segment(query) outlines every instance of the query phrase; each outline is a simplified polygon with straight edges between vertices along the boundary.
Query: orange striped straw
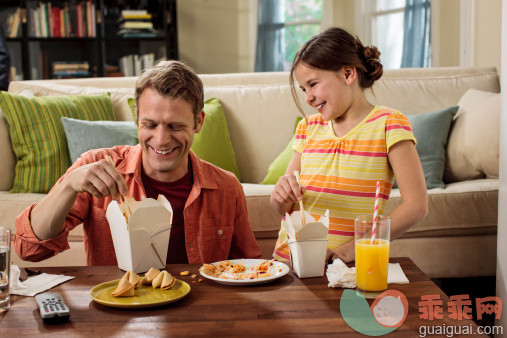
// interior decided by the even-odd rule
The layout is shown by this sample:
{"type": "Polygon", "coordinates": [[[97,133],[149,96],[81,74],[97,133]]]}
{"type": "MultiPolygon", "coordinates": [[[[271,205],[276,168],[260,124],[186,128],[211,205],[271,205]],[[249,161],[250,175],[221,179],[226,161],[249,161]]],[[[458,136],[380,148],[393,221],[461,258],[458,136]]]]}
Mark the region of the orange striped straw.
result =
{"type": "Polygon", "coordinates": [[[373,245],[375,241],[377,224],[378,220],[378,207],[380,195],[380,181],[377,181],[377,182],[374,207],[373,222],[372,232],[371,237],[371,244],[373,245]]]}

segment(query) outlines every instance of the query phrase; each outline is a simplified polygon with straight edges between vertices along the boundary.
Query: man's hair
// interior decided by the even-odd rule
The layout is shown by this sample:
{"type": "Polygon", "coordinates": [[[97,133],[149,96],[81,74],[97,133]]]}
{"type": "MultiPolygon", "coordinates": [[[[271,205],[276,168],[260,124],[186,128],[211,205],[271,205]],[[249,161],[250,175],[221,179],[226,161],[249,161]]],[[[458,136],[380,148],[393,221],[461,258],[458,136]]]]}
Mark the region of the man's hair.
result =
{"type": "Polygon", "coordinates": [[[166,61],[162,61],[153,67],[143,71],[136,83],[135,93],[136,111],[136,123],[139,119],[139,99],[146,88],[153,88],[160,94],[175,99],[182,99],[192,105],[195,124],[194,129],[197,125],[197,121],[199,114],[203,109],[204,105],[204,99],[203,86],[202,82],[192,68],[179,61],[170,60],[166,61]]]}

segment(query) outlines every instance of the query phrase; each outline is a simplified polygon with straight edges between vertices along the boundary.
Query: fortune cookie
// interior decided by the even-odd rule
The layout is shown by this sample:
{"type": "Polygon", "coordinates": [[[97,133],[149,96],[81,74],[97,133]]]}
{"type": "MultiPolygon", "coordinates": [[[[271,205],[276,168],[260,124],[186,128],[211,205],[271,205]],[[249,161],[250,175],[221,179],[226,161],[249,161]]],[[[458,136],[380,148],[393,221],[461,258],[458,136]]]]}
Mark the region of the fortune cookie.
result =
{"type": "Polygon", "coordinates": [[[152,282],[152,286],[153,288],[157,288],[161,286],[164,278],[164,274],[169,274],[168,272],[164,270],[165,271],[160,272],[157,276],[152,282]]]}
{"type": "Polygon", "coordinates": [[[134,290],[139,281],[140,277],[131,271],[128,271],[120,280],[117,287],[115,291],[112,292],[112,296],[115,297],[125,297],[132,296],[136,295],[134,290]]]}
{"type": "Polygon", "coordinates": [[[163,272],[165,272],[161,286],[160,285],[161,290],[165,290],[169,289],[174,285],[176,280],[171,274],[166,271],[163,272]]]}
{"type": "Polygon", "coordinates": [[[148,285],[152,284],[153,280],[160,274],[160,270],[154,268],[150,268],[148,272],[145,275],[142,281],[143,286],[144,285],[148,285]]]}

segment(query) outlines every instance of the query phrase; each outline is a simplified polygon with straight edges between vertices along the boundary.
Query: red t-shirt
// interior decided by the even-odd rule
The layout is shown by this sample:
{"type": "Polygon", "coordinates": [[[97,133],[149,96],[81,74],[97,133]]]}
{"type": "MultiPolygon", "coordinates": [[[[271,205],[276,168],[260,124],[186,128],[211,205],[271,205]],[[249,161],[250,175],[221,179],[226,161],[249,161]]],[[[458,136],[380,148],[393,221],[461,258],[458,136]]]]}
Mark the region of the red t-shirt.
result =
{"type": "Polygon", "coordinates": [[[173,218],[166,264],[188,263],[185,241],[184,216],[184,207],[193,185],[193,177],[189,160],[189,171],[180,179],[173,182],[163,182],[155,180],[142,173],[142,180],[147,197],[157,199],[159,194],[164,195],[170,203],[173,210],[173,218]]]}

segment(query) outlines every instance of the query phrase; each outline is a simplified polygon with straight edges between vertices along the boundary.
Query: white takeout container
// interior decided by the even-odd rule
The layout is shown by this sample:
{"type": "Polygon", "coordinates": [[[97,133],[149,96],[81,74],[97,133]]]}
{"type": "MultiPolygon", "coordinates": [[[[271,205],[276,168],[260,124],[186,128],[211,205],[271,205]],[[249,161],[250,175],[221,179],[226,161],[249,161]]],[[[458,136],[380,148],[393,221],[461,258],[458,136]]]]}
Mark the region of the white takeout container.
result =
{"type": "Polygon", "coordinates": [[[302,215],[300,211],[293,212],[290,216],[286,213],[285,220],[292,263],[293,271],[299,278],[320,277],[324,275],[326,250],[327,249],[329,222],[329,211],[327,210],[324,217],[323,215],[317,222],[309,213],[305,212],[306,225],[303,228],[301,220],[302,215]]]}
{"type": "Polygon", "coordinates": [[[163,195],[159,195],[157,200],[150,198],[146,198],[141,201],[132,201],[128,203],[133,213],[129,217],[128,226],[124,215],[116,200],[111,201],[107,208],[106,217],[109,223],[119,269],[126,271],[132,271],[136,273],[146,272],[152,267],[159,269],[165,268],[173,215],[173,211],[169,202],[163,195]]]}

